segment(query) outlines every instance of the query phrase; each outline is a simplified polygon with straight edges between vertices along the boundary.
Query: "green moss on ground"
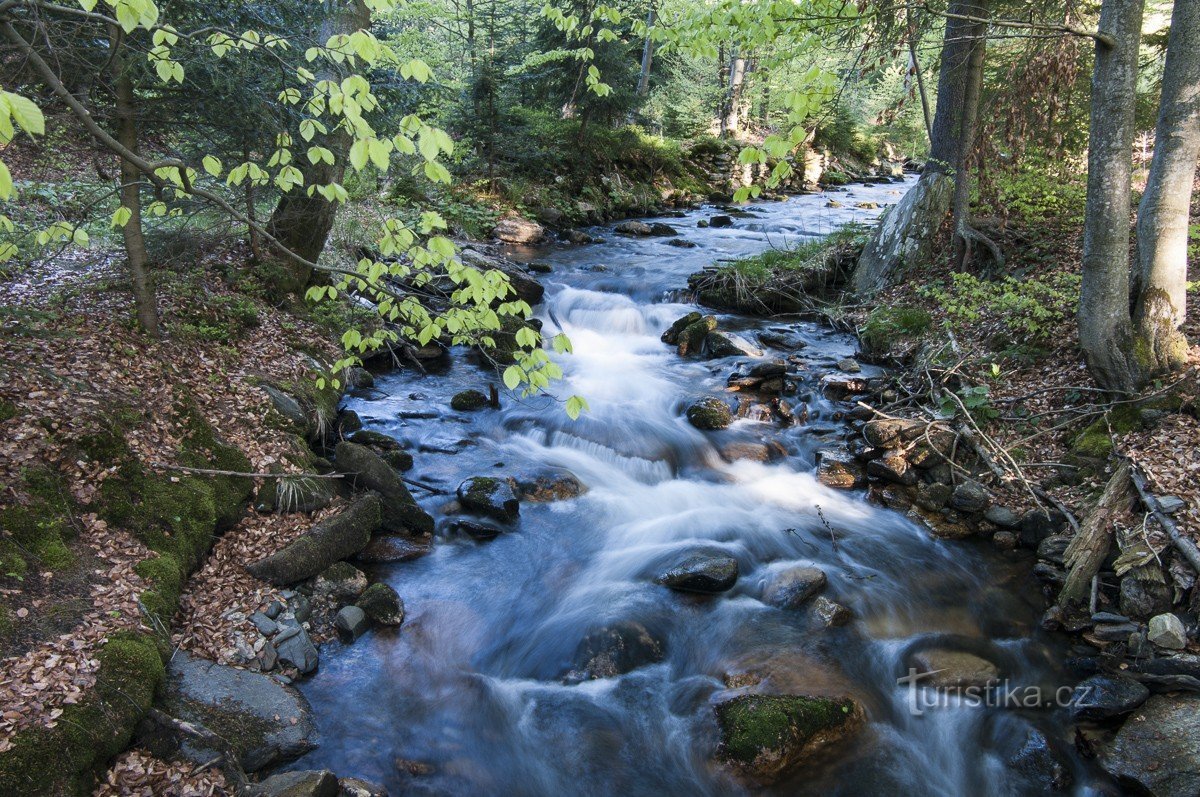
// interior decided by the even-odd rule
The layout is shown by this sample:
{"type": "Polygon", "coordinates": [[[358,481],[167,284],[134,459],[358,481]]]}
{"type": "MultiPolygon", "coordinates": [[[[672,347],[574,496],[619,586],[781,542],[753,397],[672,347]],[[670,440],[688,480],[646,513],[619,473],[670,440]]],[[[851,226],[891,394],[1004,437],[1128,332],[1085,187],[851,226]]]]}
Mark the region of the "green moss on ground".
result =
{"type": "Polygon", "coordinates": [[[1072,452],[1078,456],[1099,459],[1104,459],[1111,455],[1114,449],[1113,436],[1126,434],[1142,428],[1142,409],[1133,404],[1124,404],[1116,406],[1077,435],[1072,444],[1072,452]]]}
{"type": "Polygon", "coordinates": [[[39,727],[23,731],[14,738],[12,748],[0,756],[0,794],[90,795],[96,778],[111,758],[128,746],[136,724],[149,708],[157,690],[164,680],[165,671],[158,647],[151,636],[130,634],[112,637],[96,656],[100,663],[96,686],[81,703],[67,706],[53,728],[39,727]]]}
{"type": "Polygon", "coordinates": [[[31,568],[54,571],[68,568],[76,559],[67,545],[76,535],[72,523],[73,507],[61,475],[46,468],[32,468],[23,473],[16,491],[28,497],[28,502],[13,504],[0,511],[0,527],[9,533],[0,538],[0,576],[22,579],[31,568]]]}

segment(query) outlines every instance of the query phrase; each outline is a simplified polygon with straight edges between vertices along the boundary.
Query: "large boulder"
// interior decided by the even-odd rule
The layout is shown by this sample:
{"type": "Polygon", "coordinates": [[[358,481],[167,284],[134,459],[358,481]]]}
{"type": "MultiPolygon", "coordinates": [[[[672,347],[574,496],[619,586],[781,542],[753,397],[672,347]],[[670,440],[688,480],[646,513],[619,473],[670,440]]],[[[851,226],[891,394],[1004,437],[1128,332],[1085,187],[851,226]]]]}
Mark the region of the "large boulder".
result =
{"type": "MultiPolygon", "coordinates": [[[[316,729],[311,707],[300,693],[267,675],[217,664],[192,656],[182,650],[175,650],[167,669],[167,683],[161,709],[169,716],[203,727],[221,739],[236,752],[245,771],[254,772],[292,760],[315,748],[316,729]]],[[[144,741],[156,754],[167,757],[177,749],[187,759],[198,764],[206,764],[224,750],[210,749],[196,735],[178,738],[155,727],[144,741]]]]}
{"type": "Polygon", "coordinates": [[[1200,749],[1200,694],[1154,695],[1129,717],[1101,757],[1103,767],[1122,783],[1136,788],[1138,792],[1161,797],[1195,797],[1200,791],[1200,749]]]}
{"type": "Polygon", "coordinates": [[[592,630],[579,645],[574,657],[575,664],[565,680],[572,682],[614,677],[663,659],[663,645],[642,624],[634,621],[622,621],[612,625],[592,630]]]}
{"type": "Polygon", "coordinates": [[[247,571],[256,577],[277,585],[288,585],[316,576],[331,565],[360,551],[369,543],[373,532],[381,526],[381,502],[378,495],[366,494],[357,499],[341,512],[314,525],[312,529],[278,552],[246,566],[247,571]]]}
{"type": "Polygon", "coordinates": [[[717,753],[717,759],[741,777],[761,785],[770,785],[803,766],[817,762],[824,756],[834,752],[864,725],[864,713],[859,705],[851,698],[833,698],[798,695],[767,695],[753,694],[739,696],[717,704],[714,708],[721,738],[717,753]]]}
{"type": "Polygon", "coordinates": [[[434,530],[434,521],[417,503],[403,481],[393,468],[379,456],[366,447],[353,442],[341,441],[335,448],[336,463],[340,470],[351,475],[353,484],[360,489],[377,491],[382,499],[382,529],[396,533],[430,534],[434,530]]]}
{"type": "Polygon", "coordinates": [[[514,522],[519,516],[519,500],[510,482],[505,479],[479,476],[470,478],[462,482],[457,489],[457,496],[464,509],[504,522],[514,522]]]}
{"type": "Polygon", "coordinates": [[[492,236],[507,243],[530,244],[540,241],[545,235],[545,229],[542,225],[530,220],[518,217],[508,217],[498,221],[492,231],[492,236]]]}
{"type": "Polygon", "coordinates": [[[652,230],[651,226],[643,222],[634,220],[629,220],[616,225],[613,230],[620,234],[634,236],[648,236],[652,234],[652,230]]]}
{"type": "Polygon", "coordinates": [[[376,583],[367,588],[359,598],[356,605],[372,621],[378,624],[388,626],[398,626],[402,624],[405,617],[405,610],[404,603],[394,589],[385,583],[376,583]]]}
{"type": "Polygon", "coordinates": [[[697,553],[690,556],[661,574],[654,581],[676,591],[704,594],[715,594],[729,590],[735,584],[738,577],[739,568],[737,560],[731,556],[724,554],[697,553]]]}
{"type": "Polygon", "coordinates": [[[703,399],[689,407],[686,413],[687,420],[696,428],[707,431],[724,429],[732,423],[733,417],[732,411],[727,403],[718,398],[712,397],[703,399]]]}
{"type": "Polygon", "coordinates": [[[799,609],[806,602],[824,588],[827,582],[826,574],[817,567],[792,567],[777,573],[765,586],[763,594],[764,603],[782,609],[799,609]]]}

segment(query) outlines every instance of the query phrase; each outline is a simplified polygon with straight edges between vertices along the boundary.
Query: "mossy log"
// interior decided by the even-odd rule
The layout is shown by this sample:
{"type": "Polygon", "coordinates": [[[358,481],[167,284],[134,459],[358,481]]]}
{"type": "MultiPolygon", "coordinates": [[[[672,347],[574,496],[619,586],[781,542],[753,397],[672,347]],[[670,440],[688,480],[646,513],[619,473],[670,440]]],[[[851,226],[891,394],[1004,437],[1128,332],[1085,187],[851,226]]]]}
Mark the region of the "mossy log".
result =
{"type": "Polygon", "coordinates": [[[247,566],[246,570],[256,577],[278,585],[292,584],[317,575],[333,564],[353,555],[364,548],[370,541],[372,533],[381,526],[382,504],[378,494],[369,493],[360,497],[342,512],[318,523],[308,532],[280,551],[247,566]]]}
{"type": "Polygon", "coordinates": [[[433,533],[434,521],[417,503],[395,470],[370,449],[355,443],[344,441],[336,445],[335,456],[338,469],[350,475],[356,488],[378,492],[382,500],[382,527],[389,532],[424,534],[433,533]]]}

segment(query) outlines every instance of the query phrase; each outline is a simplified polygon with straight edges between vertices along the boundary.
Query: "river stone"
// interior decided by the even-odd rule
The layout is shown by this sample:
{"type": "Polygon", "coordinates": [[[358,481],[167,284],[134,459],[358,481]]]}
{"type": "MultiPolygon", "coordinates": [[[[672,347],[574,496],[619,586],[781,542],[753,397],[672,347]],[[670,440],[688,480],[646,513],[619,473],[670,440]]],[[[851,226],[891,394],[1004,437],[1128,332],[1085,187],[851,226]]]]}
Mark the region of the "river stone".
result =
{"type": "Polygon", "coordinates": [[[717,358],[737,356],[760,357],[764,355],[763,350],[757,347],[747,339],[733,333],[713,330],[707,333],[703,345],[709,357],[717,358]]]}
{"type": "Polygon", "coordinates": [[[1018,528],[1020,524],[1020,517],[1010,509],[999,505],[992,505],[986,511],[984,515],[985,520],[1003,529],[1009,530],[1018,528]]]}
{"type": "Polygon", "coordinates": [[[575,682],[615,677],[646,665],[662,661],[664,653],[662,644],[640,623],[632,621],[622,621],[613,625],[591,630],[579,646],[574,657],[575,665],[565,679],[569,682],[575,682]]]}
{"type": "Polygon", "coordinates": [[[339,783],[340,788],[339,797],[388,797],[388,792],[383,786],[358,778],[340,778],[339,783]]]}
{"type": "Polygon", "coordinates": [[[824,486],[840,489],[856,489],[866,485],[866,475],[862,465],[851,456],[849,452],[839,449],[822,449],[817,452],[817,478],[824,486]]]}
{"type": "Polygon", "coordinates": [[[867,463],[867,474],[888,482],[906,486],[915,485],[919,479],[917,471],[910,467],[902,452],[898,450],[888,450],[882,456],[867,463]]]}
{"type": "Polygon", "coordinates": [[[1126,786],[1133,786],[1157,797],[1194,797],[1200,793],[1200,724],[1200,694],[1154,695],[1129,717],[1101,757],[1103,767],[1126,786]]]}
{"type": "Polygon", "coordinates": [[[365,446],[380,452],[396,450],[401,447],[399,442],[392,436],[374,430],[362,429],[349,436],[352,442],[361,446],[365,446]]]}
{"type": "Polygon", "coordinates": [[[1154,616],[1171,611],[1173,600],[1173,590],[1171,586],[1161,582],[1138,579],[1130,573],[1121,579],[1119,604],[1122,614],[1138,620],[1146,620],[1154,616]]]}
{"type": "Polygon", "coordinates": [[[368,580],[364,573],[345,561],[335,563],[320,573],[316,578],[313,584],[313,594],[328,596],[331,600],[339,605],[353,602],[368,586],[368,580]]]}
{"type": "Polygon", "coordinates": [[[933,482],[935,483],[924,483],[919,486],[917,491],[916,504],[923,509],[932,512],[936,512],[942,509],[950,500],[953,494],[953,488],[949,485],[933,482]]]}
{"type": "Polygon", "coordinates": [[[544,469],[518,474],[515,480],[521,500],[532,502],[550,502],[575,498],[586,490],[576,476],[568,471],[557,469],[544,469]]]}
{"type": "Polygon", "coordinates": [[[766,443],[744,441],[727,444],[720,449],[721,456],[727,461],[732,462],[746,460],[764,463],[772,462],[787,455],[787,450],[782,445],[774,441],[766,443]]]}
{"type": "Polygon", "coordinates": [[[715,215],[708,220],[709,227],[718,228],[733,227],[733,219],[728,215],[715,215]]]}
{"type": "Polygon", "coordinates": [[[543,238],[545,234],[545,227],[535,222],[517,217],[511,217],[498,220],[492,231],[493,237],[508,243],[526,244],[535,243],[543,238]]]}
{"type": "Polygon", "coordinates": [[[356,561],[365,564],[411,561],[426,555],[432,551],[432,542],[429,536],[389,535],[375,535],[366,547],[352,557],[356,561]]]}
{"type": "Polygon", "coordinates": [[[339,797],[340,787],[338,780],[330,770],[308,771],[287,772],[274,775],[261,782],[258,786],[259,793],[264,797],[339,797]]]}
{"type": "Polygon", "coordinates": [[[520,509],[519,501],[509,480],[492,477],[477,476],[469,478],[461,483],[457,489],[457,496],[464,509],[504,522],[513,522],[518,518],[520,509]]]}
{"type": "Polygon", "coordinates": [[[643,222],[634,220],[629,220],[616,225],[613,230],[618,234],[633,236],[648,236],[652,234],[652,230],[651,226],[643,222]]]}
{"type": "Polygon", "coordinates": [[[1134,679],[1119,675],[1099,674],[1087,678],[1076,687],[1070,705],[1070,717],[1073,722],[1105,720],[1125,715],[1143,704],[1150,695],[1147,687],[1134,679]]]}
{"type": "Polygon", "coordinates": [[[287,585],[299,582],[317,575],[334,563],[353,555],[364,548],[370,541],[372,533],[381,525],[381,503],[378,495],[370,493],[358,498],[341,512],[317,523],[312,529],[276,553],[246,566],[246,570],[255,577],[277,585],[287,585]]]}
{"type": "Polygon", "coordinates": [[[843,358],[837,362],[838,369],[847,373],[858,373],[862,370],[860,365],[854,358],[843,358]]]}
{"type": "Polygon", "coordinates": [[[383,583],[376,583],[367,588],[359,598],[356,605],[372,621],[378,624],[388,626],[398,626],[402,624],[405,617],[405,609],[403,601],[392,587],[383,583]]]}
{"type": "Polygon", "coordinates": [[[284,665],[295,668],[300,674],[305,675],[315,671],[319,663],[319,656],[316,648],[306,630],[295,621],[286,627],[273,640],[279,659],[284,665]]]}
{"type": "Polygon", "coordinates": [[[917,680],[916,685],[938,689],[953,689],[973,687],[983,687],[998,681],[1000,675],[999,668],[991,662],[983,658],[967,652],[940,648],[932,648],[915,653],[911,658],[909,666],[924,674],[917,680]]]}
{"type": "Polygon", "coordinates": [[[1023,516],[1020,523],[1020,535],[1023,546],[1034,548],[1045,538],[1063,531],[1067,524],[1066,516],[1057,510],[1050,510],[1032,509],[1023,516]]]}
{"type": "Polygon", "coordinates": [[[730,590],[737,580],[739,568],[736,558],[723,554],[709,554],[702,553],[692,555],[658,576],[655,582],[677,591],[705,594],[714,594],[730,590]]]}
{"type": "Polygon", "coordinates": [[[972,514],[984,511],[990,505],[992,500],[991,496],[983,486],[972,480],[965,480],[955,487],[949,503],[952,508],[961,512],[972,514]]]}
{"type": "Polygon", "coordinates": [[[918,438],[925,425],[922,421],[899,419],[875,419],[867,422],[863,428],[863,436],[872,447],[883,448],[891,447],[901,441],[908,441],[918,438]]]}
{"type": "MultiPolygon", "coordinates": [[[[249,773],[291,761],[315,747],[316,730],[312,709],[301,693],[263,674],[212,663],[176,649],[167,667],[167,681],[162,706],[165,713],[177,719],[202,726],[220,737],[238,753],[240,764],[249,773]]],[[[174,742],[160,738],[155,740],[173,746],[182,740],[180,751],[188,760],[205,765],[222,751],[205,748],[197,738],[189,736],[174,742]]],[[[170,753],[164,750],[155,750],[166,758],[170,753]]]]}
{"type": "Polygon", "coordinates": [[[694,242],[681,238],[673,238],[667,242],[668,245],[679,248],[696,248],[699,246],[694,242]]]}
{"type": "Polygon", "coordinates": [[[844,626],[853,619],[853,614],[849,608],[822,595],[817,595],[812,602],[812,613],[821,625],[827,628],[844,626]]]}
{"type": "Polygon", "coordinates": [[[687,418],[691,425],[699,429],[707,431],[724,429],[732,423],[733,418],[732,411],[728,405],[719,398],[710,397],[701,400],[689,407],[686,413],[687,418]]]}
{"type": "Polygon", "coordinates": [[[377,491],[382,499],[382,526],[386,532],[428,534],[433,531],[434,521],[417,503],[395,470],[370,449],[356,443],[344,441],[337,444],[335,454],[338,467],[343,471],[353,475],[353,482],[357,488],[377,491]]]}
{"type": "Polygon", "coordinates": [[[406,451],[396,449],[388,451],[380,452],[379,456],[384,462],[393,468],[398,471],[404,472],[412,469],[414,465],[414,460],[412,455],[406,451]]]}
{"type": "Polygon", "coordinates": [[[1187,643],[1187,637],[1185,629],[1179,618],[1175,614],[1164,613],[1152,617],[1149,622],[1148,635],[1149,641],[1159,647],[1170,650],[1181,650],[1185,648],[1187,643]]]}
{"type": "Polygon", "coordinates": [[[681,331],[678,336],[677,354],[681,356],[698,355],[703,351],[708,334],[716,329],[717,321],[714,316],[705,316],[690,324],[681,331]]]}
{"type": "Polygon", "coordinates": [[[1021,774],[1041,792],[1060,791],[1070,786],[1073,780],[1073,775],[1060,756],[1052,747],[1044,733],[1032,728],[1027,735],[1024,744],[1008,761],[1009,766],[1021,774]]]}
{"type": "Polygon", "coordinates": [[[478,390],[470,389],[459,392],[451,398],[450,406],[454,411],[467,412],[477,411],[485,408],[489,405],[490,401],[487,395],[478,390]]]}
{"type": "Polygon", "coordinates": [[[339,610],[335,618],[334,625],[340,639],[346,643],[352,643],[369,630],[369,623],[365,612],[357,606],[345,606],[339,610]]]}
{"type": "Polygon", "coordinates": [[[735,697],[717,704],[714,708],[720,734],[717,758],[739,776],[761,785],[771,785],[787,775],[832,753],[864,725],[864,714],[860,706],[850,698],[832,698],[797,695],[764,695],[754,694],[735,697]]]}
{"type": "Polygon", "coordinates": [[[661,334],[661,340],[665,343],[675,345],[679,343],[680,336],[686,328],[700,321],[704,316],[699,312],[694,311],[678,319],[666,330],[661,334]]]}
{"type": "Polygon", "coordinates": [[[678,235],[678,230],[670,225],[662,222],[655,222],[650,225],[650,235],[665,237],[678,235]]]}
{"type": "Polygon", "coordinates": [[[827,580],[826,574],[819,568],[803,566],[789,568],[778,573],[769,581],[764,589],[762,598],[764,603],[782,609],[797,609],[826,586],[827,580]]]}

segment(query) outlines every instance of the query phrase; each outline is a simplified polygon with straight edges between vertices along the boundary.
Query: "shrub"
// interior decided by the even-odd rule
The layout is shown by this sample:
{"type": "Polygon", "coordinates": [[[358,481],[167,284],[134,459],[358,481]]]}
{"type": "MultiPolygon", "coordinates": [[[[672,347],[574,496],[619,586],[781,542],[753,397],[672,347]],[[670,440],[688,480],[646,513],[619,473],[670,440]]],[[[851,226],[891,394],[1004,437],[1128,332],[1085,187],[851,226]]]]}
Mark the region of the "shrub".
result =
{"type": "Polygon", "coordinates": [[[952,273],[949,283],[940,283],[918,289],[920,293],[936,300],[954,324],[968,324],[983,321],[997,321],[1009,332],[1021,339],[1048,342],[1058,335],[1063,324],[1069,321],[1079,300],[1080,276],[1060,271],[1041,278],[1024,279],[1009,276],[997,281],[986,281],[965,272],[952,273]]]}

